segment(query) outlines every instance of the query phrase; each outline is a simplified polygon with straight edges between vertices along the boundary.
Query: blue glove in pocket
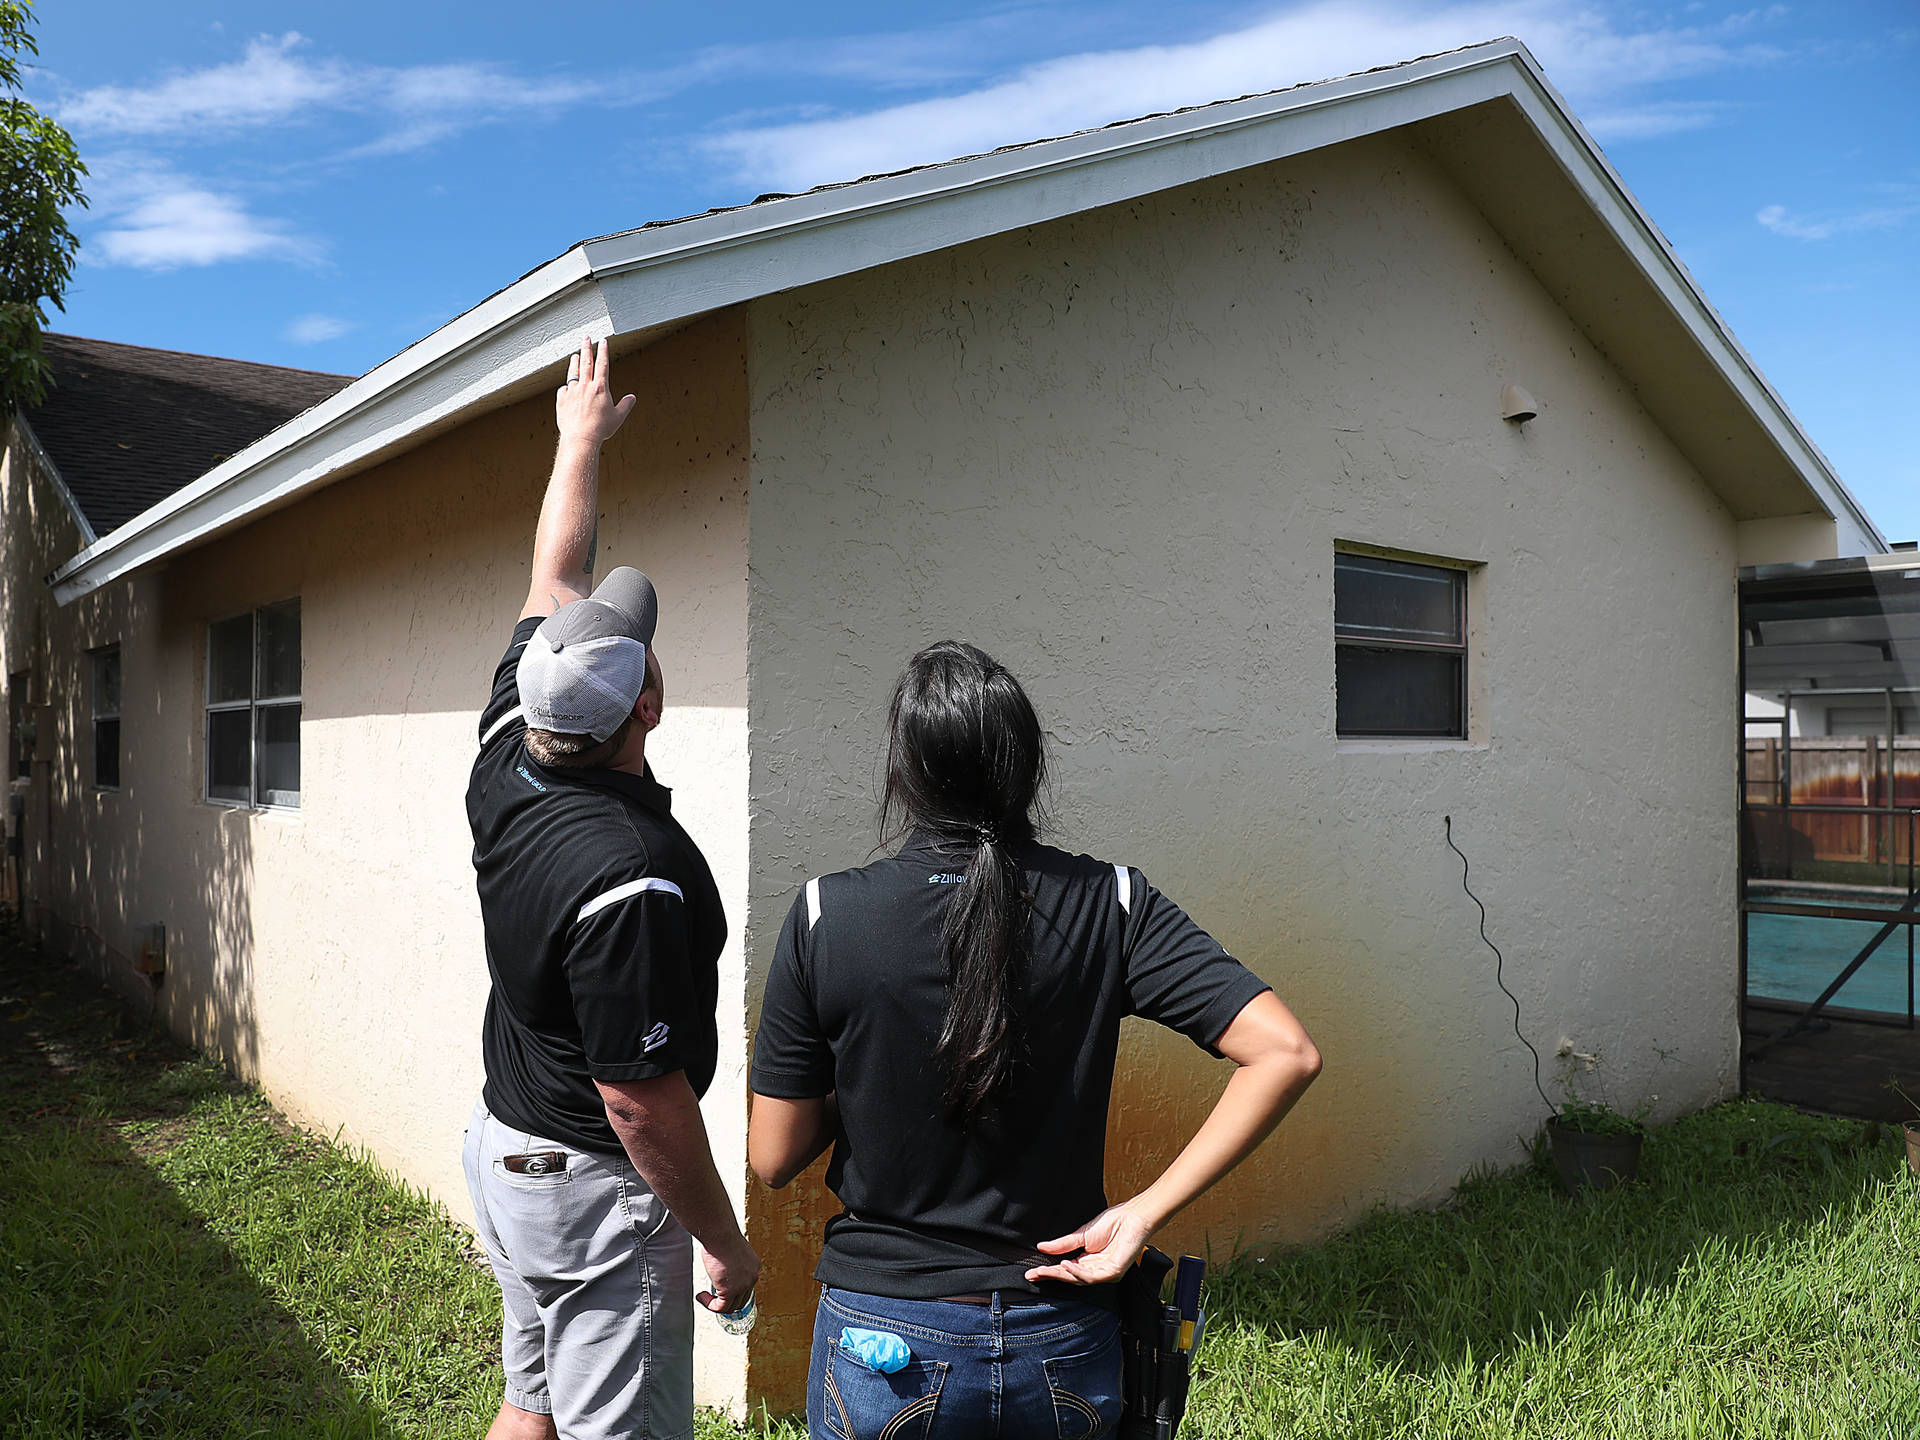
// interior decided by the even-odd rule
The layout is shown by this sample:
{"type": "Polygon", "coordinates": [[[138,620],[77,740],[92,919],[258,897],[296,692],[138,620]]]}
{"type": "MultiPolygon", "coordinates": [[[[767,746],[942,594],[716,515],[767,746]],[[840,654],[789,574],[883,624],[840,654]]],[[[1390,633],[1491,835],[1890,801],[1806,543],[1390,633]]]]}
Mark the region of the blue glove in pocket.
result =
{"type": "Polygon", "coordinates": [[[893,1374],[904,1368],[912,1358],[911,1350],[900,1336],[889,1332],[844,1327],[838,1347],[867,1369],[883,1374],[893,1374]]]}

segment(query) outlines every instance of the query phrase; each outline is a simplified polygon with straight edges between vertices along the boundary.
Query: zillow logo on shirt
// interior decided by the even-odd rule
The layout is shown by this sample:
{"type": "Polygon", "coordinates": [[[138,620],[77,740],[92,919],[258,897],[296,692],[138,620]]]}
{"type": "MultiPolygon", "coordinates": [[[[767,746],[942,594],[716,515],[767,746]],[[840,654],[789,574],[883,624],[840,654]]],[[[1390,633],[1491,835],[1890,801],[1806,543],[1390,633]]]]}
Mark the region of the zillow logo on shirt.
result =
{"type": "Polygon", "coordinates": [[[537,779],[523,766],[516,766],[516,772],[534,789],[543,793],[547,792],[548,787],[537,779]]]}
{"type": "Polygon", "coordinates": [[[650,1052],[665,1044],[669,1036],[670,1028],[666,1022],[659,1022],[645,1035],[643,1043],[643,1053],[650,1052]]]}
{"type": "Polygon", "coordinates": [[[928,876],[928,884],[954,884],[963,882],[966,877],[966,872],[935,872],[928,876]]]}

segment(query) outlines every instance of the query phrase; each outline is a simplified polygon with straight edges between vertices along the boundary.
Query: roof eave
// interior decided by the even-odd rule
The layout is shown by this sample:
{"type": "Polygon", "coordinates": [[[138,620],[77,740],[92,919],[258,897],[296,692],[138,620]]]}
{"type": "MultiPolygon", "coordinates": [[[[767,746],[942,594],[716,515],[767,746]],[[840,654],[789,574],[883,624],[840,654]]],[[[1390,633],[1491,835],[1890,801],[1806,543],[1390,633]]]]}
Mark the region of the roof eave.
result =
{"type": "Polygon", "coordinates": [[[1850,520],[1878,551],[1887,551],[1888,542],[1737,338],[1526,47],[1515,41],[1515,58],[1524,68],[1534,92],[1521,104],[1563,168],[1620,241],[1627,244],[1643,273],[1707,352],[1715,366],[1835,521],[1850,520]]]}
{"type": "Polygon", "coordinates": [[[64,605],[89,591],[366,465],[448,425],[498,391],[524,381],[564,357],[584,332],[607,335],[612,328],[582,250],[577,245],[255,442],[189,485],[87,546],[49,577],[58,603],[64,605]]]}
{"type": "Polygon", "coordinates": [[[1480,98],[1471,80],[1522,49],[1510,39],[1369,73],[1132,123],[585,242],[502,291],[72,557],[51,579],[60,604],[364,466],[485,403],[499,391],[559,362],[584,333],[599,337],[667,327],[732,304],[880,264],[1409,123],[1480,98]],[[575,288],[594,297],[585,306],[568,303],[575,288]],[[742,246],[756,250],[751,266],[736,263],[742,246]],[[1205,142],[1205,164],[1192,164],[1195,142],[1205,142]]]}
{"type": "Polygon", "coordinates": [[[60,603],[365,466],[485,407],[563,359],[582,334],[610,336],[663,329],[744,301],[1407,125],[1490,100],[1512,99],[1758,423],[1767,429],[1817,501],[1883,547],[1885,541],[1741,347],[1519,41],[1504,39],[1391,68],[1163,116],[584,242],[468,312],[74,557],[53,578],[60,603]]]}

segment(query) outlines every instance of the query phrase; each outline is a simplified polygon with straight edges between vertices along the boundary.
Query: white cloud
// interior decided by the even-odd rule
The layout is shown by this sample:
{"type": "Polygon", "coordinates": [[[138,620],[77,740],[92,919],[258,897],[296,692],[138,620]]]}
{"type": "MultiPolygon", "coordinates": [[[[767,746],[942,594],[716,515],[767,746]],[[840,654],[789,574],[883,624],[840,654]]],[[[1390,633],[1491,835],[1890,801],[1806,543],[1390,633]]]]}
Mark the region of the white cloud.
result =
{"type": "Polygon", "coordinates": [[[315,313],[301,316],[291,321],[284,332],[285,338],[293,343],[307,345],[322,343],[342,337],[357,328],[354,323],[334,316],[315,313]]]}
{"type": "Polygon", "coordinates": [[[1797,214],[1781,204],[1768,205],[1758,212],[1754,218],[1763,228],[1778,236],[1806,241],[1823,241],[1842,234],[1895,227],[1920,214],[1920,201],[1875,206],[1816,218],[1797,214]]]}
{"type": "Polygon", "coordinates": [[[388,151],[410,149],[474,123],[512,113],[650,96],[648,86],[615,87],[605,80],[528,80],[492,64],[454,63],[389,68],[307,56],[305,37],[290,33],[251,39],[239,61],[171,75],[147,86],[102,86],[81,92],[56,105],[59,120],[80,134],[188,138],[261,126],[306,121],[328,113],[365,114],[400,126],[397,143],[376,147],[388,151]]]}
{"type": "Polygon", "coordinates": [[[295,53],[305,42],[296,32],[279,37],[259,37],[248,43],[243,60],[174,75],[149,87],[99,86],[58,106],[58,119],[70,128],[84,133],[153,135],[264,124],[284,120],[309,109],[339,103],[358,87],[347,68],[337,63],[308,61],[295,53]]]}
{"type": "Polygon", "coordinates": [[[1697,105],[1635,105],[1632,97],[1646,85],[1779,58],[1777,51],[1750,38],[1768,16],[1758,12],[1695,28],[1622,29],[1596,6],[1553,0],[1473,0],[1433,7],[1408,0],[1320,1],[1279,11],[1254,24],[1195,42],[1070,55],[1023,68],[1004,78],[961,93],[824,119],[736,128],[705,141],[704,150],[750,184],[787,190],[935,161],[1167,110],[1255,93],[1393,63],[1506,35],[1522,37],[1569,99],[1594,105],[1607,122],[1595,132],[1629,140],[1713,122],[1714,113],[1697,105]]]}
{"type": "Polygon", "coordinates": [[[312,262],[319,258],[319,246],[281,221],[252,215],[244,201],[140,156],[110,155],[95,161],[91,167],[92,213],[101,223],[86,236],[82,256],[91,262],[153,270],[201,266],[237,260],[266,259],[312,262]]]}
{"type": "Polygon", "coordinates": [[[1708,127],[1722,122],[1733,108],[1724,103],[1712,101],[1672,101],[1620,107],[1599,107],[1581,112],[1580,118],[1591,134],[1603,141],[1627,141],[1653,138],[1708,127]]]}
{"type": "Polygon", "coordinates": [[[415,67],[371,73],[383,92],[382,99],[395,110],[407,113],[433,113],[562,108],[602,97],[601,83],[570,80],[540,82],[521,79],[490,65],[456,63],[415,67]]]}

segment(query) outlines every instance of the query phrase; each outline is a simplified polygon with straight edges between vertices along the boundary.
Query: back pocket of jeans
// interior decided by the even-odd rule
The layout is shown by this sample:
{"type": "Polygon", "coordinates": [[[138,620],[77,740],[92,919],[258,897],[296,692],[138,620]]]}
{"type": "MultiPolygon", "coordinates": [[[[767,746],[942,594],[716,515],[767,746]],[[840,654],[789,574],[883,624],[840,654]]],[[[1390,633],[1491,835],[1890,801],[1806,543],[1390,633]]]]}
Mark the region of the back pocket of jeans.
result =
{"type": "Polygon", "coordinates": [[[948,1367],[945,1362],[911,1361],[900,1370],[888,1375],[868,1368],[835,1346],[830,1350],[825,1381],[825,1418],[828,1428],[843,1440],[924,1440],[934,1419],[948,1367]]]}
{"type": "Polygon", "coordinates": [[[504,1159],[497,1158],[490,1164],[494,1181],[516,1190],[539,1191],[558,1189],[571,1183],[572,1177],[567,1168],[544,1170],[540,1173],[517,1173],[506,1168],[504,1159]]]}
{"type": "Polygon", "coordinates": [[[1108,1434],[1121,1418],[1123,1407],[1121,1388],[1121,1347],[1117,1330],[1106,1343],[1084,1353],[1047,1359],[1043,1362],[1054,1409],[1058,1436],[1063,1440],[1083,1440],[1108,1434]]]}

